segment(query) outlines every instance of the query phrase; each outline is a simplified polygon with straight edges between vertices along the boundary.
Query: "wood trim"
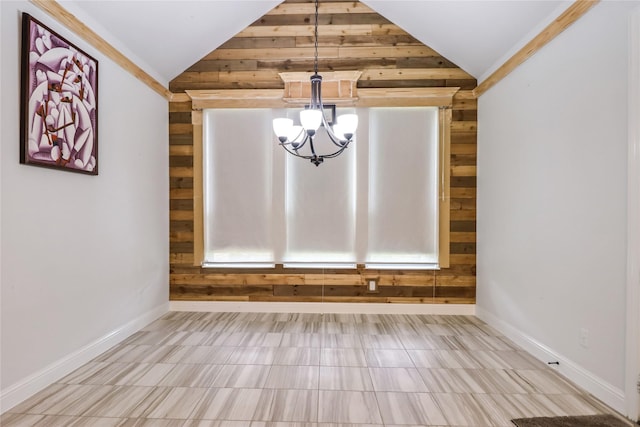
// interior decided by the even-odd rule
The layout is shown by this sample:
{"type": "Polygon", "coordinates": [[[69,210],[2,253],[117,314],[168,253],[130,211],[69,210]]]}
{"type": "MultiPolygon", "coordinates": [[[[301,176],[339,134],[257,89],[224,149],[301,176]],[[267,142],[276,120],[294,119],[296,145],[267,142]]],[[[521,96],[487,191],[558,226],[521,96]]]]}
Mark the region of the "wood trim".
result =
{"type": "Polygon", "coordinates": [[[601,0],[577,0],[570,6],[557,18],[509,59],[473,90],[475,96],[479,97],[501,80],[538,51],[549,42],[574,23],[601,0]]]}
{"type": "Polygon", "coordinates": [[[194,241],[193,242],[194,247],[193,266],[200,266],[204,258],[204,229],[203,206],[203,116],[202,111],[192,110],[193,140],[193,213],[194,217],[193,232],[194,241]]]}
{"type": "Polygon", "coordinates": [[[359,107],[409,106],[451,106],[453,102],[453,96],[457,93],[460,88],[456,87],[436,87],[434,88],[358,88],[358,94],[359,100],[355,103],[359,107]]]}
{"type": "Polygon", "coordinates": [[[169,99],[170,102],[176,102],[176,103],[192,101],[190,100],[192,99],[188,94],[184,93],[171,93],[169,99]]]}
{"type": "MultiPolygon", "coordinates": [[[[343,104],[353,105],[357,100],[357,81],[363,73],[360,71],[336,71],[322,73],[322,97],[325,104],[343,104]]],[[[278,74],[284,83],[283,100],[291,105],[305,105],[309,103],[312,85],[310,79],[314,73],[302,72],[287,72],[278,74]]]]}
{"type": "MultiPolygon", "coordinates": [[[[458,87],[436,88],[358,88],[358,97],[353,104],[358,107],[412,106],[452,106],[454,95],[459,91],[458,87]]],[[[191,98],[193,109],[197,110],[207,108],[289,108],[291,104],[283,100],[284,91],[280,89],[222,89],[220,90],[187,90],[186,94],[191,98]]]]}
{"type": "Polygon", "coordinates": [[[109,43],[83,23],[63,7],[56,0],[29,0],[35,5],[47,13],[59,22],[75,33],[99,51],[166,99],[171,100],[171,93],[168,89],[125,56],[109,43]]]}
{"type": "Polygon", "coordinates": [[[397,298],[393,299],[394,304],[378,302],[366,304],[358,303],[306,302],[242,301],[238,297],[236,301],[186,301],[174,300],[170,301],[170,311],[226,312],[232,312],[291,313],[335,313],[358,314],[411,314],[434,315],[460,315],[471,316],[475,315],[476,307],[474,303],[449,304],[426,303],[417,305],[414,301],[401,301],[397,298]]]}
{"type": "MultiPolygon", "coordinates": [[[[323,84],[329,81],[344,81],[357,82],[360,78],[363,72],[359,71],[332,71],[328,72],[322,72],[321,75],[323,84]]],[[[310,83],[310,78],[315,74],[312,72],[280,72],[278,74],[282,81],[286,83],[297,82],[301,82],[310,83]]]]}
{"type": "Polygon", "coordinates": [[[268,108],[284,108],[288,105],[283,101],[283,89],[223,89],[219,90],[187,90],[186,94],[191,98],[193,110],[199,110],[207,108],[255,108],[259,107],[268,108]]]}
{"type": "Polygon", "coordinates": [[[452,112],[452,108],[441,108],[439,112],[439,121],[441,125],[439,157],[441,170],[440,169],[441,180],[439,184],[440,195],[439,200],[439,266],[442,268],[450,268],[450,201],[451,197],[450,182],[451,170],[450,166],[451,150],[451,132],[452,112]]]}
{"type": "Polygon", "coordinates": [[[453,108],[459,110],[477,110],[477,99],[472,90],[461,90],[456,92],[453,99],[453,108]]]}

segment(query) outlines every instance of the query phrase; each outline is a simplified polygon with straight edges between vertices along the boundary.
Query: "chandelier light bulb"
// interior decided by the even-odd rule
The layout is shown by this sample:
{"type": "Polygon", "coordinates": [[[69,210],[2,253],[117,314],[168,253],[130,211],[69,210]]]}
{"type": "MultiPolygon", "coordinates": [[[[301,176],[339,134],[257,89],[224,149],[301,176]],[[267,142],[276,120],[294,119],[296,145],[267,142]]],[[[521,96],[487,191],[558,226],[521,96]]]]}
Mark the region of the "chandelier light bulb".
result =
{"type": "Polygon", "coordinates": [[[293,120],[288,118],[277,118],[273,120],[273,128],[274,132],[282,144],[287,141],[287,139],[291,133],[291,129],[293,128],[293,120]]]}
{"type": "Polygon", "coordinates": [[[334,134],[336,138],[338,138],[341,143],[345,143],[349,138],[345,137],[344,126],[339,123],[336,123],[332,128],[334,134]]]}
{"type": "Polygon", "coordinates": [[[319,128],[322,121],[322,111],[317,109],[307,109],[300,111],[300,121],[302,126],[310,136],[313,136],[319,128]]]}
{"type": "Polygon", "coordinates": [[[339,126],[347,140],[351,139],[357,128],[358,124],[358,116],[355,114],[344,114],[337,117],[337,122],[339,126]]]}

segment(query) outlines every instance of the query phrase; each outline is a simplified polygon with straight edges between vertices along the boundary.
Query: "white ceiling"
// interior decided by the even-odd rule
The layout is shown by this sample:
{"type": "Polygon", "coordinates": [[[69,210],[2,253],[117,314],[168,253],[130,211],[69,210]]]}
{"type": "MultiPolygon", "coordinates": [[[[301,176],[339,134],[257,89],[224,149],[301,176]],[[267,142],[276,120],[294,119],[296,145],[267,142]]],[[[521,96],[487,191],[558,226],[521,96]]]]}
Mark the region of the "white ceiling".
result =
{"type": "MultiPolygon", "coordinates": [[[[280,0],[137,0],[133,1],[115,0],[62,0],[61,4],[109,42],[165,85],[180,73],[252,23],[281,2],[280,0]]],[[[361,0],[367,5],[447,58],[481,81],[547,25],[573,2],[565,0],[361,0]]]]}
{"type": "Polygon", "coordinates": [[[502,64],[566,9],[573,1],[552,0],[384,0],[361,0],[367,5],[475,77],[480,81],[502,64]]]}

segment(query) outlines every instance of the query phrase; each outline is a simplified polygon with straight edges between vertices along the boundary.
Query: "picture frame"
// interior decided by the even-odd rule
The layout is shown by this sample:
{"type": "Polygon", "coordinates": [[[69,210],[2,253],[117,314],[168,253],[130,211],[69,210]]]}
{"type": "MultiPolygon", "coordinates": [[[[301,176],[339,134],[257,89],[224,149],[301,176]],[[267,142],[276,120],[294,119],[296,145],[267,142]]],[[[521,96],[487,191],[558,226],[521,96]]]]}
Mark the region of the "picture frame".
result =
{"type": "Polygon", "coordinates": [[[98,175],[98,61],[27,13],[22,13],[21,81],[20,163],[92,175],[98,175]]]}

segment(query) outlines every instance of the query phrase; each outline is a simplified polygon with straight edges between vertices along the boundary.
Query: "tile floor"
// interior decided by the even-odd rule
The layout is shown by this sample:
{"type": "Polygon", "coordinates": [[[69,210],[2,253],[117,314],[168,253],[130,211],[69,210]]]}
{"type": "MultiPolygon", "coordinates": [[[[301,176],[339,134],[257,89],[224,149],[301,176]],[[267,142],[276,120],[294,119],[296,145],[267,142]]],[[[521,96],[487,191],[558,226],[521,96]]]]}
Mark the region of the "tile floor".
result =
{"type": "Polygon", "coordinates": [[[97,426],[219,427],[440,426],[512,426],[510,419],[519,417],[594,414],[608,412],[606,408],[476,318],[468,316],[404,315],[226,313],[171,312],[92,361],[4,414],[1,419],[1,426],[97,426]]]}

